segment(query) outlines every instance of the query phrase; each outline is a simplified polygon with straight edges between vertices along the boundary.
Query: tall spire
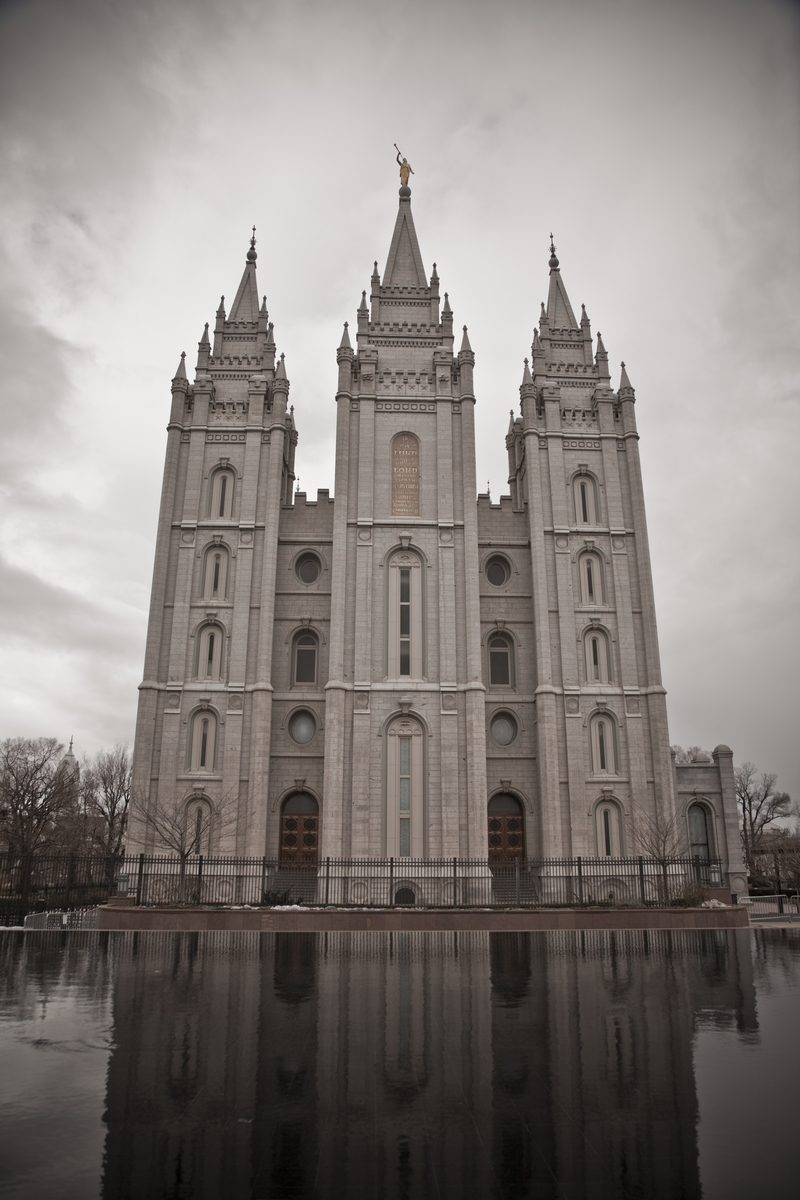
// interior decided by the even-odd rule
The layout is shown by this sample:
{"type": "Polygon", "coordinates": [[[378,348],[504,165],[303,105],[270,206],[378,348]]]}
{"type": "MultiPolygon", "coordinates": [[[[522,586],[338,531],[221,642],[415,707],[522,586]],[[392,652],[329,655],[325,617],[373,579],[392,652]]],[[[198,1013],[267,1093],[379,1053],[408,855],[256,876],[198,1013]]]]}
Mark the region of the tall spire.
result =
{"type": "Polygon", "coordinates": [[[399,209],[383,277],[383,286],[399,287],[407,286],[427,288],[428,282],[422,260],[412,215],[410,199],[410,189],[400,189],[399,209]],[[409,195],[402,195],[405,190],[409,195]]]}
{"type": "Polygon", "coordinates": [[[579,329],[578,325],[561,276],[552,233],[551,234],[549,267],[550,265],[550,282],[547,307],[547,316],[551,329],[579,329]]]}
{"type": "Polygon", "coordinates": [[[256,243],[254,226],[249,248],[247,252],[245,269],[230,312],[228,317],[228,321],[236,321],[257,322],[260,309],[256,276],[256,266],[257,252],[255,248],[256,243]]]}

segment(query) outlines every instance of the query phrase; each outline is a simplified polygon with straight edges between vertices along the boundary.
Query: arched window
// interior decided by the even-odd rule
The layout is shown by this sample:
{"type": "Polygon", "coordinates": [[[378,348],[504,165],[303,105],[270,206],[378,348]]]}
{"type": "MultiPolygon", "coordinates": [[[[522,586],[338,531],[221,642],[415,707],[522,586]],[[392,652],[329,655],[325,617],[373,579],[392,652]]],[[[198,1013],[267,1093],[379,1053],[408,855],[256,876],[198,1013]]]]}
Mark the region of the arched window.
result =
{"type": "Polygon", "coordinates": [[[605,592],[603,568],[600,556],[593,551],[582,555],[579,561],[581,604],[593,606],[605,604],[605,592]]]}
{"type": "Polygon", "coordinates": [[[620,809],[614,800],[603,800],[595,807],[595,831],[598,857],[622,857],[622,847],[620,809]]]}
{"type": "Polygon", "coordinates": [[[618,774],[618,760],[616,738],[616,727],[612,718],[606,713],[601,713],[591,718],[590,729],[592,768],[594,774],[618,774]]]}
{"type": "Polygon", "coordinates": [[[597,683],[608,683],[611,679],[610,659],[608,637],[604,630],[593,628],[586,632],[584,639],[586,678],[588,684],[597,683]]]}
{"type": "Polygon", "coordinates": [[[208,548],[204,556],[202,594],[203,598],[209,600],[225,600],[227,596],[229,553],[227,547],[215,544],[208,548]]]}
{"type": "Polygon", "coordinates": [[[288,798],[283,806],[281,818],[280,858],[283,863],[294,863],[315,864],[318,857],[319,847],[320,824],[317,800],[307,792],[297,792],[288,798]]]}
{"type": "Polygon", "coordinates": [[[201,628],[197,642],[197,656],[195,677],[204,680],[219,680],[221,676],[223,643],[223,630],[217,623],[208,623],[201,628]]]}
{"type": "Polygon", "coordinates": [[[573,490],[576,524],[595,526],[599,523],[597,515],[598,511],[595,480],[587,474],[578,474],[573,481],[573,490]]]}
{"type": "Polygon", "coordinates": [[[511,638],[505,634],[495,634],[490,636],[488,644],[489,670],[489,682],[492,687],[514,686],[514,667],[513,644],[511,638]]]}
{"type": "Polygon", "coordinates": [[[318,643],[316,635],[307,631],[295,635],[292,648],[292,684],[296,686],[313,686],[317,683],[318,643]]]}
{"type": "Polygon", "coordinates": [[[395,554],[389,562],[388,577],[388,677],[392,679],[403,678],[422,678],[424,663],[423,643],[424,629],[422,592],[423,588],[421,560],[414,554],[404,550],[395,554]]]}
{"type": "Polygon", "coordinates": [[[709,861],[711,857],[711,847],[709,835],[708,819],[705,807],[700,804],[692,804],[688,810],[688,818],[691,857],[709,861]]]}
{"type": "Polygon", "coordinates": [[[522,807],[518,799],[509,793],[502,793],[490,799],[488,807],[488,841],[490,861],[519,858],[523,858],[525,853],[524,838],[524,817],[522,807]]]}
{"type": "Polygon", "coordinates": [[[210,851],[210,842],[212,811],[211,806],[205,798],[198,797],[192,799],[187,805],[185,817],[186,822],[187,844],[188,852],[193,855],[208,855],[210,851]]]}
{"type": "Polygon", "coordinates": [[[217,718],[215,713],[208,709],[201,709],[193,715],[190,725],[190,734],[188,750],[188,766],[191,771],[212,772],[215,767],[217,732],[217,718]]]}
{"type": "Polygon", "coordinates": [[[425,816],[423,754],[423,733],[417,722],[407,717],[400,717],[392,723],[387,734],[387,838],[387,856],[421,858],[424,853],[424,822],[425,816]]]}
{"type": "Polygon", "coordinates": [[[226,520],[231,518],[233,510],[233,503],[235,476],[233,470],[229,467],[224,467],[215,471],[211,477],[209,515],[213,519],[219,519],[226,520]]]}

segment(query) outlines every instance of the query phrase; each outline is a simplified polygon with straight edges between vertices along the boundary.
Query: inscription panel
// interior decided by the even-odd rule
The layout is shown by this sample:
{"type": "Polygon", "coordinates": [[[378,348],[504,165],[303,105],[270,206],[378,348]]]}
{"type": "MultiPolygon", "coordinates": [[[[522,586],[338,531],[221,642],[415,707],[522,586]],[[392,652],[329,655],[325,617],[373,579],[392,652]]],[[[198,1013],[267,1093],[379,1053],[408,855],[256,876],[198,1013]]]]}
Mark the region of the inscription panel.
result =
{"type": "Polygon", "coordinates": [[[412,434],[398,434],[392,442],[392,514],[400,516],[419,516],[419,443],[412,434]]]}

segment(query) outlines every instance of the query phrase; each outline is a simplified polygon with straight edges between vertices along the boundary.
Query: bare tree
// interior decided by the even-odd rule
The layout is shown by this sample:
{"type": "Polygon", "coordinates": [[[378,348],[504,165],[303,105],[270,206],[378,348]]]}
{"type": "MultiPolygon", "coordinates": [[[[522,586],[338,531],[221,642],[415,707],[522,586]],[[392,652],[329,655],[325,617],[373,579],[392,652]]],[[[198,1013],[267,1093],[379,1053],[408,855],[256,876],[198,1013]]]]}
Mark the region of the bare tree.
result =
{"type": "Polygon", "coordinates": [[[84,761],[81,777],[81,791],[84,813],[88,823],[88,839],[93,847],[99,849],[105,856],[120,856],[126,830],[131,791],[131,757],[127,744],[117,744],[111,750],[98,752],[93,759],[84,761]]]}
{"type": "Polygon", "coordinates": [[[773,773],[759,772],[753,763],[746,762],[734,770],[736,793],[740,819],[740,829],[744,856],[750,876],[757,873],[757,856],[760,852],[764,831],[776,820],[790,815],[793,806],[789,794],[776,791],[777,776],[773,773]]]}
{"type": "Polygon", "coordinates": [[[206,797],[196,797],[193,792],[183,796],[179,795],[157,801],[147,800],[134,792],[131,796],[130,809],[165,849],[175,854],[179,861],[178,890],[178,903],[185,902],[187,865],[190,857],[202,853],[204,847],[209,847],[212,832],[216,838],[235,822],[237,805],[233,795],[229,794],[213,805],[206,797]]]}
{"type": "Polygon", "coordinates": [[[689,847],[684,823],[677,814],[671,815],[664,813],[658,806],[652,815],[637,807],[635,818],[635,840],[640,853],[662,863],[669,859],[688,855],[689,847]]]}
{"type": "Polygon", "coordinates": [[[64,848],[64,839],[71,844],[78,814],[78,777],[77,766],[72,756],[62,762],[64,746],[53,738],[12,738],[0,743],[0,829],[8,850],[16,856],[22,857],[57,843],[59,849],[64,848]]]}
{"type": "Polygon", "coordinates": [[[670,815],[657,806],[653,812],[647,812],[640,805],[635,805],[634,828],[634,838],[638,852],[661,866],[661,878],[658,887],[661,903],[667,904],[671,897],[669,864],[671,860],[688,856],[689,850],[687,835],[684,823],[678,814],[670,815]]]}
{"type": "Polygon", "coordinates": [[[703,762],[708,761],[712,761],[712,755],[698,746],[691,746],[686,749],[676,743],[670,747],[675,754],[677,765],[686,765],[691,764],[697,761],[699,756],[703,756],[699,761],[703,762]]]}

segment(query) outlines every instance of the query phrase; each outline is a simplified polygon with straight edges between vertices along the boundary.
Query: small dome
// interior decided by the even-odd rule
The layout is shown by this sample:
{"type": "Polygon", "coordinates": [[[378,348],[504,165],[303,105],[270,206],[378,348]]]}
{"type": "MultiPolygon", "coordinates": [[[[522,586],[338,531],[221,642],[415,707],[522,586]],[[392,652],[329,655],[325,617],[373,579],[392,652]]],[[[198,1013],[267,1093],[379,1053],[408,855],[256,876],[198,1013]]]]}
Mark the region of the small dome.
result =
{"type": "Polygon", "coordinates": [[[732,755],[732,751],[728,745],[724,744],[720,744],[715,747],[713,754],[716,755],[732,755]]]}

